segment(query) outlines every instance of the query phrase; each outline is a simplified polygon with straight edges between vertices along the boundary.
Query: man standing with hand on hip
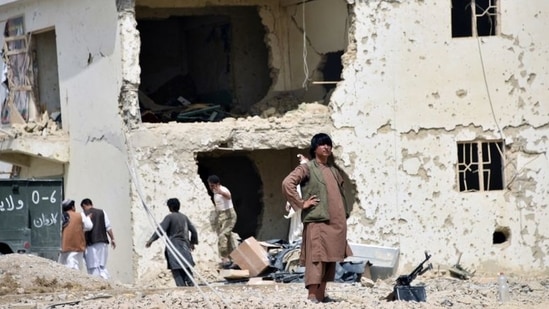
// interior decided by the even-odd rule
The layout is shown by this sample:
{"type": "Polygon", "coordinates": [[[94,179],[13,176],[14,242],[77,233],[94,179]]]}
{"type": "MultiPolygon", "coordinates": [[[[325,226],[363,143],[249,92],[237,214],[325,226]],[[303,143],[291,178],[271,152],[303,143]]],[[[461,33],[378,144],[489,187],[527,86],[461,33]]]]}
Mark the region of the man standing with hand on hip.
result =
{"type": "Polygon", "coordinates": [[[335,301],[326,295],[326,282],[334,280],[336,269],[336,263],[342,261],[353,254],[347,242],[347,226],[346,219],[350,216],[351,206],[345,200],[342,175],[339,168],[333,163],[332,148],[332,139],[326,134],[320,133],[313,136],[309,152],[311,158],[309,162],[301,164],[292,171],[282,182],[282,190],[291,206],[296,210],[301,210],[303,226],[300,261],[305,267],[304,285],[308,290],[308,300],[314,303],[335,301]],[[298,193],[296,187],[301,184],[302,198],[298,193]]]}

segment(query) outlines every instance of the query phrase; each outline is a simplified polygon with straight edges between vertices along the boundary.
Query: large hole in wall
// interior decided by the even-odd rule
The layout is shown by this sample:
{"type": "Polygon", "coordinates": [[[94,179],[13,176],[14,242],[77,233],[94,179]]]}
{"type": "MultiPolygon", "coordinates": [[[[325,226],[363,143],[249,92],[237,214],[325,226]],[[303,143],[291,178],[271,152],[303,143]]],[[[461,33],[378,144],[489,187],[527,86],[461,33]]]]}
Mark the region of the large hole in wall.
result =
{"type": "Polygon", "coordinates": [[[280,116],[306,102],[321,102],[327,105],[337,81],[341,80],[342,65],[341,57],[349,41],[346,34],[349,30],[350,14],[348,3],[344,0],[295,1],[277,0],[269,1],[255,0],[243,2],[235,0],[170,2],[173,7],[167,7],[168,3],[151,0],[135,0],[135,14],[141,42],[140,58],[141,76],[139,98],[142,122],[179,122],[218,121],[226,117],[243,117],[254,116],[267,117],[280,116]]]}
{"type": "Polygon", "coordinates": [[[511,229],[508,227],[497,227],[493,233],[493,244],[502,244],[506,243],[510,240],[511,234],[511,229]]]}
{"type": "Polygon", "coordinates": [[[227,116],[246,115],[251,106],[265,96],[272,84],[268,62],[268,49],[264,42],[265,32],[256,8],[251,6],[212,7],[177,9],[143,9],[137,12],[137,28],[140,34],[141,46],[140,60],[141,74],[140,94],[139,94],[142,122],[175,122],[217,121],[227,116]]]}
{"type": "MultiPolygon", "coordinates": [[[[244,151],[218,150],[211,152],[197,153],[198,173],[204,184],[205,188],[209,190],[207,184],[207,177],[212,174],[219,175],[221,183],[231,191],[234,206],[238,217],[236,225],[233,231],[243,239],[253,236],[260,240],[281,239],[288,240],[290,221],[283,216],[287,214],[285,210],[286,201],[282,193],[281,184],[283,179],[299,164],[297,154],[308,155],[308,150],[293,148],[278,150],[262,150],[244,151]]],[[[347,175],[343,173],[345,184],[345,194],[349,203],[354,203],[356,190],[347,175]]]]}

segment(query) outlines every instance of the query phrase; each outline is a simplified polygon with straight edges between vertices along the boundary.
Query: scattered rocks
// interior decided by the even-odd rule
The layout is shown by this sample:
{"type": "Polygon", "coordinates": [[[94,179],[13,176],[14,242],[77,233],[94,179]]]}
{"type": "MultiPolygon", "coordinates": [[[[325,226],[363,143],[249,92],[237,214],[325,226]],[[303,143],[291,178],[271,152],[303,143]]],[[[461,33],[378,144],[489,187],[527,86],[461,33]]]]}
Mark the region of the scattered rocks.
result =
{"type": "Polygon", "coordinates": [[[426,284],[427,301],[422,303],[398,301],[389,303],[386,298],[392,291],[394,280],[374,281],[363,280],[356,283],[330,283],[327,290],[331,298],[339,301],[331,303],[313,304],[306,300],[306,290],[302,283],[281,283],[266,285],[227,284],[220,282],[201,284],[197,287],[166,287],[165,278],[152,279],[162,283],[156,285],[150,282],[129,286],[89,276],[84,272],[69,269],[53,261],[30,255],[12,254],[0,256],[0,309],[15,308],[184,308],[335,308],[343,309],[350,308],[488,308],[549,308],[549,293],[548,278],[521,278],[512,276],[509,278],[511,299],[508,303],[499,304],[496,299],[496,277],[482,276],[478,275],[468,280],[461,280],[444,275],[424,275],[412,284],[426,284]]]}

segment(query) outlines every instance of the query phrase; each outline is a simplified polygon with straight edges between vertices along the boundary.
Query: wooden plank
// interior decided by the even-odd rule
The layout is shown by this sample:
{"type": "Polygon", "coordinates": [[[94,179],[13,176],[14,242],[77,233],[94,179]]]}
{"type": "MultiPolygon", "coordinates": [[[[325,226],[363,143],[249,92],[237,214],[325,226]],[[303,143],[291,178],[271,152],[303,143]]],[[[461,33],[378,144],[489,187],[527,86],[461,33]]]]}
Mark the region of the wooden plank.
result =
{"type": "Polygon", "coordinates": [[[27,49],[13,49],[15,50],[11,50],[5,53],[8,56],[16,55],[21,54],[25,54],[27,53],[27,49]]]}
{"type": "Polygon", "coordinates": [[[12,36],[6,37],[3,39],[7,42],[11,42],[19,40],[26,40],[27,36],[25,35],[21,35],[17,36],[12,36]]]}
{"type": "Polygon", "coordinates": [[[246,270],[234,269],[222,269],[221,271],[220,269],[220,274],[223,278],[228,279],[239,279],[248,278],[250,277],[249,270],[245,269],[246,270]]]}
{"type": "Polygon", "coordinates": [[[19,85],[15,86],[15,85],[11,87],[10,90],[15,91],[32,91],[32,87],[28,85],[19,85]]]}
{"type": "Polygon", "coordinates": [[[25,120],[15,106],[12,100],[8,101],[9,113],[10,123],[13,124],[26,124],[26,122],[25,120]]]}
{"type": "Polygon", "coordinates": [[[336,84],[340,82],[341,81],[313,81],[312,84],[336,84]]]}
{"type": "Polygon", "coordinates": [[[248,280],[247,285],[273,285],[277,283],[273,280],[263,280],[263,278],[261,277],[253,277],[248,280]]]}

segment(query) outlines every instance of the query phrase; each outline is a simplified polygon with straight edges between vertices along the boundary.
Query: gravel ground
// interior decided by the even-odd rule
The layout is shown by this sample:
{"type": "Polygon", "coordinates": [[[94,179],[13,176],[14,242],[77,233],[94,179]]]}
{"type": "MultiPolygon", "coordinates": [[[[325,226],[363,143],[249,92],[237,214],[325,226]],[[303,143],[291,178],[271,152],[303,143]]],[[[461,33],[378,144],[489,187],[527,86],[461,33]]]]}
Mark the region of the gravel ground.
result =
{"type": "Polygon", "coordinates": [[[510,301],[502,304],[496,301],[496,277],[478,275],[468,280],[455,279],[443,273],[429,272],[416,279],[413,284],[426,284],[427,302],[385,301],[392,290],[394,280],[379,280],[375,283],[367,280],[358,283],[330,283],[327,290],[330,296],[338,301],[332,303],[312,304],[306,300],[306,291],[302,283],[279,283],[260,281],[259,286],[241,283],[227,283],[219,280],[215,273],[201,272],[201,277],[210,282],[196,287],[174,288],[170,275],[166,273],[147,281],[146,286],[130,286],[89,276],[83,272],[69,269],[53,261],[30,255],[12,254],[0,256],[0,308],[198,308],[378,308],[549,308],[549,277],[525,278],[511,274],[509,278],[510,286],[510,301]]]}

